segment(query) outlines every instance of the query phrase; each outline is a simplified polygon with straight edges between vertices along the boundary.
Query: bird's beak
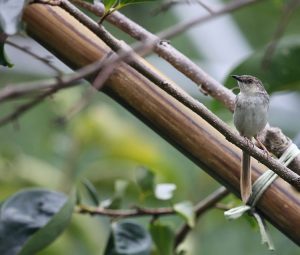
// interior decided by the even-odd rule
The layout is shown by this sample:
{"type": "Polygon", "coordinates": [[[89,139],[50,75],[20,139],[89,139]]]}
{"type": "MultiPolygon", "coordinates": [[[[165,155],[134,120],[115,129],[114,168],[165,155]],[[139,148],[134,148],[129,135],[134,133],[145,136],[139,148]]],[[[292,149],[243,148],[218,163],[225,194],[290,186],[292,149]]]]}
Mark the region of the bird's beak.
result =
{"type": "Polygon", "coordinates": [[[242,82],[242,80],[240,76],[236,75],[231,75],[231,77],[232,77],[238,81],[242,82]]]}

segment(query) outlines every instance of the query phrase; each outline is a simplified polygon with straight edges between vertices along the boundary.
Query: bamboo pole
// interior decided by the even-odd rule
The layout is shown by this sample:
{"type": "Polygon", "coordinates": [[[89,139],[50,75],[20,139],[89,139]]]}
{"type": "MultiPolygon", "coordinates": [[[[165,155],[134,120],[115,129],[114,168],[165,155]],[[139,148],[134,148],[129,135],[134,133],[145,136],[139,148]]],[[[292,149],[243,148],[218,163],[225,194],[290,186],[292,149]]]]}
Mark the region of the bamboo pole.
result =
{"type": "MultiPolygon", "coordinates": [[[[106,83],[103,91],[125,107],[197,164],[209,174],[238,195],[239,191],[239,181],[241,153],[237,147],[230,143],[216,130],[200,117],[151,82],[125,63],[121,63],[116,69],[106,83]]],[[[26,7],[23,18],[27,25],[27,31],[35,39],[72,68],[76,69],[95,61],[106,55],[109,49],[99,38],[70,15],[59,7],[37,4],[33,4],[26,7]]],[[[266,192],[256,206],[270,222],[296,243],[300,245],[300,195],[289,184],[278,178],[266,192]]],[[[264,166],[253,160],[252,175],[254,181],[265,170],[264,166]]]]}

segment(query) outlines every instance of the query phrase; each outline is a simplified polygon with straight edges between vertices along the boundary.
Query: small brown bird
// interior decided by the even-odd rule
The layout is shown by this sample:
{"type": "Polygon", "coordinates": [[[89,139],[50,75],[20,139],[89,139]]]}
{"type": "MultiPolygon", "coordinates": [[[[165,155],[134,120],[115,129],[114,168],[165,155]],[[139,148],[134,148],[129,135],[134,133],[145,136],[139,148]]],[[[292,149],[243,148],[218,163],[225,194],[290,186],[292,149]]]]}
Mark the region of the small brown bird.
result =
{"type": "MultiPolygon", "coordinates": [[[[269,96],[260,80],[253,76],[247,75],[232,75],[232,77],[238,81],[238,85],[240,89],[240,93],[236,96],[234,115],[233,114],[235,128],[239,131],[240,135],[245,137],[251,141],[254,136],[258,141],[257,136],[265,127],[267,123],[268,116],[269,102],[269,96]]],[[[250,156],[247,152],[243,151],[241,172],[240,183],[241,195],[243,202],[247,202],[250,196],[252,191],[251,182],[251,173],[250,156]]]]}

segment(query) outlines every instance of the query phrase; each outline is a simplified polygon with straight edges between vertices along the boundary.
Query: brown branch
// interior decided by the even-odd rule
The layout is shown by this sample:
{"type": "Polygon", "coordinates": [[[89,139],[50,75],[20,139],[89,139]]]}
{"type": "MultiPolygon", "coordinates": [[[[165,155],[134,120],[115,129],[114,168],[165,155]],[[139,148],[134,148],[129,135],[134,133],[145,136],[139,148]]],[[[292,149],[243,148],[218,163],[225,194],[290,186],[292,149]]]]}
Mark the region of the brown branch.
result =
{"type": "MultiPolygon", "coordinates": [[[[229,194],[229,192],[226,188],[222,187],[221,187],[207,197],[203,200],[199,202],[195,208],[196,216],[196,220],[198,220],[202,214],[206,212],[209,209],[213,208],[217,203],[229,194]]],[[[176,234],[174,248],[175,248],[184,241],[184,240],[191,229],[188,224],[185,223],[177,232],[176,234]]]]}
{"type": "MultiPolygon", "coordinates": [[[[172,207],[160,208],[140,208],[125,210],[124,209],[120,210],[109,209],[97,207],[92,207],[83,205],[79,205],[76,212],[82,214],[98,215],[111,217],[116,218],[127,218],[131,217],[150,216],[160,216],[178,214],[172,207]]],[[[221,187],[213,193],[198,203],[194,208],[197,220],[203,213],[212,208],[215,204],[229,194],[229,191],[225,187],[221,187]]]]}

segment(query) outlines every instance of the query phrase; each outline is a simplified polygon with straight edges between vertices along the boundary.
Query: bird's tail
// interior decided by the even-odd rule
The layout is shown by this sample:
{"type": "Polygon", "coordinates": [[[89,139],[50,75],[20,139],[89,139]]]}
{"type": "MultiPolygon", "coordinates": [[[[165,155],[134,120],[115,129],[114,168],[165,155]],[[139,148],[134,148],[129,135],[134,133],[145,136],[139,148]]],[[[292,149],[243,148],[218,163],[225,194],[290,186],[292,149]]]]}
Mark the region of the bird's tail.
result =
{"type": "Polygon", "coordinates": [[[251,169],[250,162],[251,158],[249,154],[247,152],[243,151],[242,160],[241,174],[240,178],[240,182],[241,196],[244,203],[246,203],[248,200],[250,196],[252,191],[251,176],[251,169]]]}

